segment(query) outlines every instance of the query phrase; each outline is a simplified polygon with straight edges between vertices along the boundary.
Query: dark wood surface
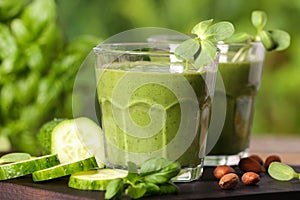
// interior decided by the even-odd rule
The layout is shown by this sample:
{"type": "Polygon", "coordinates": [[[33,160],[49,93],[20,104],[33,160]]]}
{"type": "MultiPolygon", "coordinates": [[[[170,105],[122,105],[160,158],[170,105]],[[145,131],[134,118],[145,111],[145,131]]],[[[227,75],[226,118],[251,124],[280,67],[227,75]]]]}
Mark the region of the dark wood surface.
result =
{"type": "MultiPolygon", "coordinates": [[[[289,182],[281,182],[274,180],[266,174],[261,174],[261,180],[256,186],[246,186],[240,182],[236,188],[232,190],[222,190],[218,185],[218,181],[213,176],[213,168],[205,168],[202,178],[200,180],[189,183],[179,183],[177,184],[181,191],[176,195],[168,195],[147,197],[143,199],[153,199],[160,200],[173,199],[177,200],[190,199],[263,199],[275,199],[294,198],[299,199],[300,195],[300,180],[295,179],[289,182]]],[[[58,179],[41,183],[34,183],[31,178],[30,176],[0,182],[0,200],[10,200],[14,199],[19,200],[33,200],[37,199],[50,200],[99,200],[104,199],[104,193],[100,191],[82,191],[70,188],[67,185],[68,181],[68,177],[58,179]]],[[[295,167],[296,171],[300,171],[300,166],[295,167]]]]}

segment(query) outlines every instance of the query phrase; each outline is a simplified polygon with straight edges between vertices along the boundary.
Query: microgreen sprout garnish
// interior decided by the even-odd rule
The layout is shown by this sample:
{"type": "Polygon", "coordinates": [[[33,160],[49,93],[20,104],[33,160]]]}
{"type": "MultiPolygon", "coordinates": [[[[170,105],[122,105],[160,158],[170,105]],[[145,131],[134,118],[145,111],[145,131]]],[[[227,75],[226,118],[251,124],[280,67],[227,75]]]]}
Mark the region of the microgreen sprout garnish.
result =
{"type": "Polygon", "coordinates": [[[292,178],[296,178],[300,179],[300,174],[295,172],[295,171],[293,168],[286,164],[278,162],[272,162],[269,167],[268,170],[269,175],[273,178],[280,181],[288,181],[294,179],[292,178]]]}
{"type": "Polygon", "coordinates": [[[227,43],[232,43],[253,42],[261,42],[264,46],[267,51],[271,51],[273,50],[280,51],[285,49],[289,47],[290,43],[290,37],[289,33],[279,29],[265,30],[265,27],[267,23],[267,14],[263,11],[256,10],[252,12],[251,16],[251,20],[252,24],[256,30],[256,35],[252,35],[245,33],[237,33],[225,41],[227,43]]]}
{"type": "Polygon", "coordinates": [[[122,178],[115,179],[108,184],[105,195],[105,199],[109,199],[121,197],[123,190],[125,190],[125,194],[134,199],[140,198],[146,195],[165,194],[169,194],[176,193],[178,190],[177,186],[170,181],[173,177],[177,176],[180,171],[180,163],[176,162],[169,161],[163,158],[154,158],[147,161],[142,164],[140,169],[140,173],[138,173],[138,168],[134,163],[130,162],[128,164],[128,169],[129,173],[125,178],[121,179],[122,178]]]}
{"type": "Polygon", "coordinates": [[[186,63],[191,60],[195,59],[194,63],[196,67],[200,67],[213,61],[216,56],[216,50],[217,52],[216,43],[219,41],[221,41],[231,37],[234,32],[234,27],[231,23],[226,21],[220,22],[213,24],[213,19],[209,19],[211,20],[206,20],[201,22],[194,26],[191,32],[195,37],[186,40],[179,45],[175,50],[175,55],[180,58],[186,61],[186,63]]]}

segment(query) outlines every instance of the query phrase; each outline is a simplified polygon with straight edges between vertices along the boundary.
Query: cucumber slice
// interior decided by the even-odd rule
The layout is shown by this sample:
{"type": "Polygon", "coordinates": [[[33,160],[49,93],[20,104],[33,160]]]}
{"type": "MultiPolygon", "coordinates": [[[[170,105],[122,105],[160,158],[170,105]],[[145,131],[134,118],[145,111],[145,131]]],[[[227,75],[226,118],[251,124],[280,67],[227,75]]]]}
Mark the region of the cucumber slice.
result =
{"type": "Polygon", "coordinates": [[[129,171],[118,169],[111,169],[105,168],[107,169],[91,170],[83,172],[79,172],[71,175],[69,181],[68,186],[75,189],[88,190],[106,190],[108,183],[112,180],[116,178],[123,178],[127,176],[128,172],[129,171]]]}
{"type": "Polygon", "coordinates": [[[45,169],[37,171],[36,171],[33,173],[32,174],[33,181],[37,182],[39,181],[43,181],[57,178],[65,176],[72,174],[76,172],[89,170],[98,167],[95,157],[91,157],[86,159],[71,163],[66,163],[55,166],[45,169]]]}
{"type": "Polygon", "coordinates": [[[75,162],[87,158],[94,156],[95,157],[99,167],[100,168],[104,167],[104,153],[103,132],[101,128],[95,123],[91,120],[82,116],[81,118],[71,119],[73,120],[65,120],[61,122],[53,129],[52,133],[51,152],[58,154],[58,157],[61,163],[66,163],[75,162]]]}
{"type": "Polygon", "coordinates": [[[51,167],[60,164],[57,155],[49,155],[45,156],[37,157],[26,160],[21,161],[2,165],[0,165],[0,180],[5,180],[23,176],[30,174],[36,171],[51,167]]]}
{"type": "Polygon", "coordinates": [[[61,122],[66,119],[53,119],[53,120],[46,123],[42,126],[37,134],[37,138],[38,144],[40,148],[41,153],[44,155],[51,154],[51,142],[52,132],[55,127],[61,122]]]}

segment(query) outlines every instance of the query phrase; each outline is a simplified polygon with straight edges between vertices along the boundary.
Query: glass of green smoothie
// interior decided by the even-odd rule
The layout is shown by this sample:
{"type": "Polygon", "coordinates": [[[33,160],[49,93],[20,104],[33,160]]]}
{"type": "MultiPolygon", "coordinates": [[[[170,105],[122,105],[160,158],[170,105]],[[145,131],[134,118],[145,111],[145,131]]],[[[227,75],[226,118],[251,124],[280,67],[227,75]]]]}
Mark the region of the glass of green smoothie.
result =
{"type": "Polygon", "coordinates": [[[102,44],[94,48],[96,56],[96,69],[97,91],[98,100],[100,105],[101,125],[104,131],[106,166],[116,168],[127,168],[129,162],[133,162],[138,166],[148,159],[155,157],[163,157],[181,163],[182,171],[175,181],[190,181],[198,179],[202,173],[210,115],[211,105],[214,93],[218,53],[214,61],[202,67],[196,67],[193,60],[183,61],[174,55],[174,51],[178,43],[150,43],[120,43],[102,44]]]}
{"type": "MultiPolygon", "coordinates": [[[[259,42],[253,42],[249,43],[225,44],[218,44],[218,48],[221,50],[218,70],[222,77],[226,93],[226,113],[225,122],[220,136],[217,142],[208,155],[205,160],[205,165],[220,165],[224,164],[231,165],[237,165],[241,157],[244,157],[248,155],[249,144],[255,104],[255,100],[261,81],[261,77],[265,52],[264,46],[259,42]]],[[[218,88],[215,89],[215,101],[218,97],[220,92],[218,88]]]]}

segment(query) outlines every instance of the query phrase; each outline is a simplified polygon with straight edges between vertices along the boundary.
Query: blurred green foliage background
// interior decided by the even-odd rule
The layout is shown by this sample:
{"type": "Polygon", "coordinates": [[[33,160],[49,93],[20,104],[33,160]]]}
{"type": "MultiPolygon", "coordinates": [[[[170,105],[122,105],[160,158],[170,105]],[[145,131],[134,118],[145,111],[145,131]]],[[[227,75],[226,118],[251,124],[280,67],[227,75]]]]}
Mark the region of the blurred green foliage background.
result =
{"type": "Polygon", "coordinates": [[[253,131],[256,134],[264,134],[268,133],[277,134],[300,134],[300,94],[299,90],[300,86],[300,27],[299,23],[300,15],[300,0],[253,0],[246,1],[238,0],[125,0],[57,0],[58,5],[59,19],[67,35],[71,38],[83,34],[92,34],[100,38],[105,39],[113,35],[126,30],[139,27],[162,27],[172,29],[186,33],[199,21],[212,18],[216,20],[229,20],[235,25],[236,31],[245,31],[251,33],[255,31],[250,22],[250,17],[251,11],[257,9],[266,11],[268,15],[268,20],[267,29],[279,28],[287,31],[291,34],[292,42],[290,47],[286,50],[282,52],[268,52],[266,56],[261,88],[257,97],[253,131]]]}

